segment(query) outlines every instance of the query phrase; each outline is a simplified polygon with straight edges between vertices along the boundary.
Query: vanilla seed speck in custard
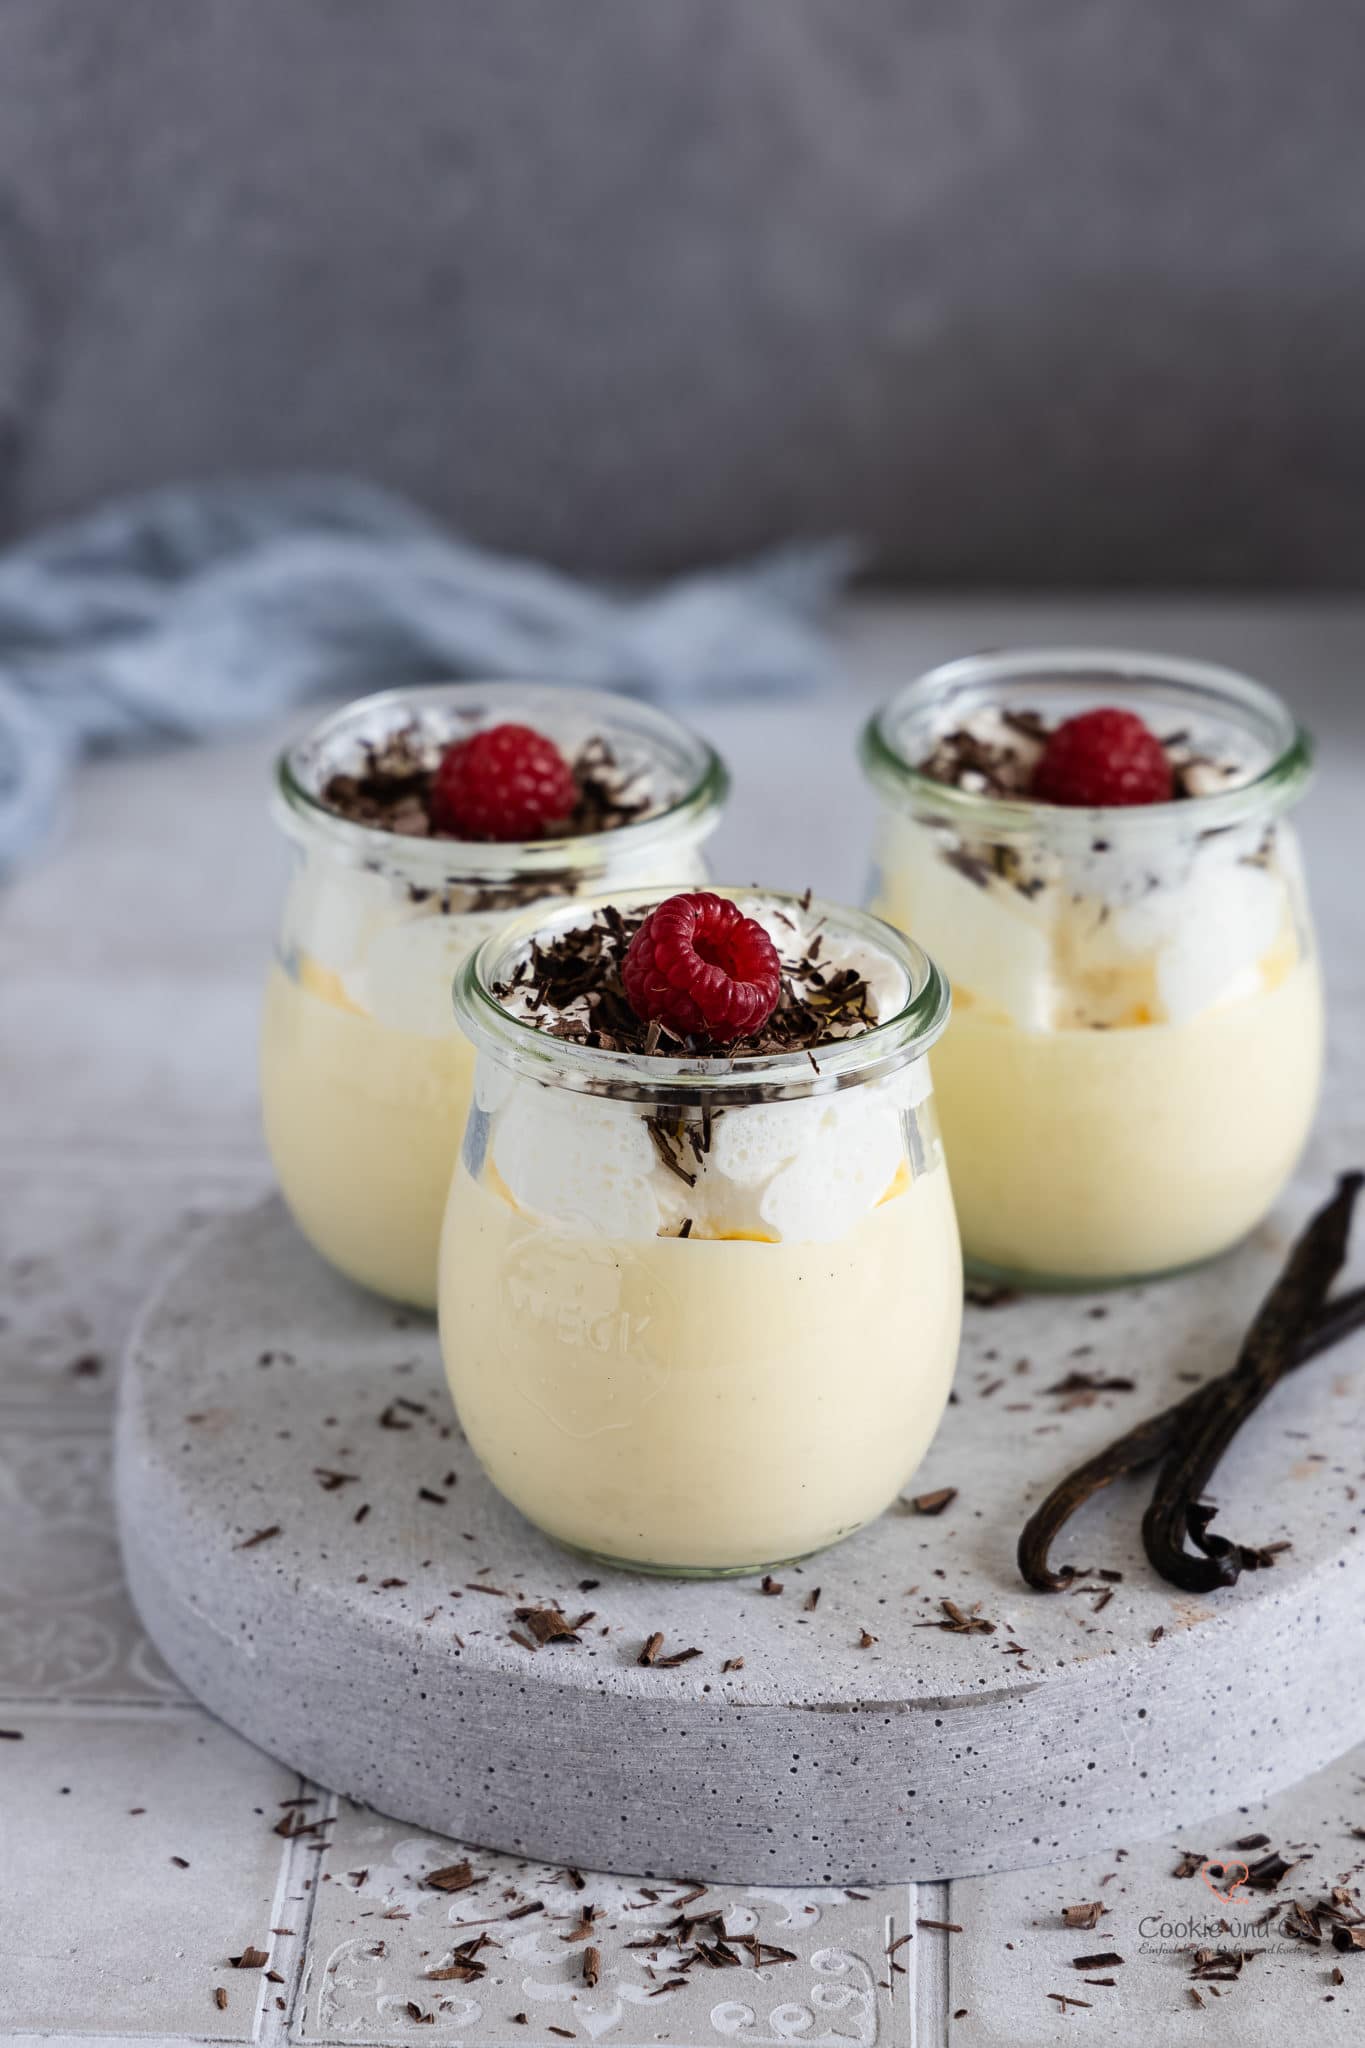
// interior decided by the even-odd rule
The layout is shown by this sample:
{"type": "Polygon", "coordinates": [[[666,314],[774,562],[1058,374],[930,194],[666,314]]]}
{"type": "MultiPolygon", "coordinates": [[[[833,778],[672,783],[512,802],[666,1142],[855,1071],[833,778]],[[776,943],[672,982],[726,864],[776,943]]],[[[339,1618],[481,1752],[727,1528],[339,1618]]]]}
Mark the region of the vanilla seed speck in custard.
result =
{"type": "Polygon", "coordinates": [[[961,1314],[961,1257],[925,1057],[947,1018],[947,985],[924,953],[872,918],[795,897],[731,889],[571,906],[520,921],[468,961],[455,991],[463,1025],[480,1050],[471,1117],[447,1212],[441,1259],[441,1342],[461,1424],[494,1483],[528,1517],[573,1549],[631,1567],[692,1576],[758,1570],[836,1542],[881,1512],[911,1478],[944,1412],[955,1362],[961,1314]]]}

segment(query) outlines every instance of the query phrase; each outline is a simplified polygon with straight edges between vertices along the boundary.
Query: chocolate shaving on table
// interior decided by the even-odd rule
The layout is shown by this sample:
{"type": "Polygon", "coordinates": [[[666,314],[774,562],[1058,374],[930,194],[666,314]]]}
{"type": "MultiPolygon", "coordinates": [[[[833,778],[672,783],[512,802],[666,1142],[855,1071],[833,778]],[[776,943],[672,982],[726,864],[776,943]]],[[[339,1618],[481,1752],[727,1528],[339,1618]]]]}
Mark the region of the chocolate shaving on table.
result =
{"type": "MultiPolygon", "coordinates": [[[[492,991],[505,1004],[514,991],[529,992],[532,1023],[548,1035],[596,1049],[669,1058],[716,1056],[717,1050],[708,1040],[674,1033],[657,1020],[642,1022],[628,1002],[620,970],[628,947],[647,912],[625,914],[609,905],[587,922],[532,944],[508,981],[492,991]]],[[[781,990],[776,1010],[757,1031],[723,1045],[721,1055],[732,1061],[795,1052],[812,1052],[871,1030],[879,1019],[868,980],[851,967],[829,970],[817,963],[818,928],[801,957],[781,959],[781,990]]],[[[712,1115],[649,1119],[652,1138],[664,1164],[690,1186],[710,1145],[712,1115]]]]}
{"type": "MultiPolygon", "coordinates": [[[[359,767],[353,772],[333,773],[318,791],[322,804],[350,822],[402,836],[441,839],[458,837],[435,824],[431,811],[431,790],[447,741],[441,741],[414,720],[377,743],[366,743],[359,767]]],[[[650,795],[638,788],[639,772],[624,770],[606,741],[598,736],[587,741],[570,763],[579,795],[571,815],[540,837],[570,837],[613,830],[641,819],[656,807],[650,795]]],[[[538,883],[535,894],[545,893],[538,883]]]]}
{"type": "Polygon", "coordinates": [[[1087,1502],[1118,1478],[1136,1474],[1164,1460],[1142,1528],[1148,1559],[1160,1576],[1187,1591],[1206,1592],[1234,1583],[1242,1571],[1270,1566],[1283,1545],[1251,1546],[1209,1532],[1214,1510],[1199,1498],[1233,1437],[1283,1375],[1309,1362],[1365,1323],[1365,1287],[1348,1291],[1332,1302],[1325,1297],[1344,1259],[1351,1214],[1363,1175],[1341,1175],[1335,1196],[1310,1220],[1248,1332],[1235,1366],[1128,1431],[1061,1479],[1030,1516],[1019,1539],[1017,1559],[1022,1578],[1037,1591],[1066,1591],[1077,1575],[1072,1567],[1052,1568],[1048,1555],[1063,1527],[1087,1502]],[[1199,1555],[1184,1548],[1187,1537],[1199,1555]]]}

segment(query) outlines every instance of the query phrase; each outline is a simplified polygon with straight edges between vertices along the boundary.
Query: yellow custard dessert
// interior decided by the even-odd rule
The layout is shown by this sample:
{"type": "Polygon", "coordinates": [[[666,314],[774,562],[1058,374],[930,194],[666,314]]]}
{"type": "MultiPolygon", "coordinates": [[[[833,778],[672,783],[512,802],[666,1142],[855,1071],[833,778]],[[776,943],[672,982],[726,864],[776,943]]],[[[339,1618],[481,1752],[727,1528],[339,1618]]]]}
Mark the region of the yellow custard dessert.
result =
{"type": "Polygon", "coordinates": [[[753,1570],[836,1542],[880,1513],[912,1476],[942,1416],[955,1364],[961,1317],[961,1253],[924,1057],[946,1014],[946,989],[922,955],[857,915],[748,892],[727,892],[778,935],[790,914],[789,952],[798,959],[817,930],[822,973],[878,956],[880,1024],[827,1050],[754,1060],[652,1058],[548,1039],[490,995],[507,973],[500,940],[486,947],[461,977],[461,1013],[480,1046],[475,1106],[447,1212],[441,1258],[441,1341],[460,1422],[492,1481],[516,1507],[557,1539],[595,1557],[650,1570],[698,1575],[753,1570]]]}
{"type": "Polygon", "coordinates": [[[1291,1175],[1313,1122],[1324,1053],[1320,979],[1294,832],[1284,813],[1307,778],[1307,744],[1269,692],[1206,667],[1069,651],[957,662],[904,691],[870,728],[864,756],[886,804],[878,826],[871,905],[940,957],[954,985],[954,1020],[933,1058],[939,1104],[965,1250],[975,1266],[1026,1282],[1109,1283],[1179,1268],[1225,1250],[1262,1219],[1291,1175]],[[1128,807],[1068,809],[1027,797],[1048,730],[1095,700],[1140,705],[1173,768],[1170,799],[1128,807]]]}
{"type": "Polygon", "coordinates": [[[435,1308],[441,1219],[469,1107],[474,1054],[455,1021],[450,994],[456,970],[478,944],[531,901],[550,901],[619,880],[624,885],[702,876],[701,842],[718,820],[727,780],[712,751],[662,714],[624,700],[564,689],[515,685],[453,685],[364,700],[325,722],[281,761],[277,812],[294,848],[294,865],[264,1005],[260,1055],[263,1124],[280,1188],[299,1226],[320,1253],[352,1280],[407,1304],[435,1308]],[[409,791],[456,739],[525,719],[557,742],[569,762],[592,759],[597,829],[530,843],[474,843],[421,830],[409,791]],[[612,787],[629,792],[615,807],[601,795],[603,756],[611,761],[612,787]]]}

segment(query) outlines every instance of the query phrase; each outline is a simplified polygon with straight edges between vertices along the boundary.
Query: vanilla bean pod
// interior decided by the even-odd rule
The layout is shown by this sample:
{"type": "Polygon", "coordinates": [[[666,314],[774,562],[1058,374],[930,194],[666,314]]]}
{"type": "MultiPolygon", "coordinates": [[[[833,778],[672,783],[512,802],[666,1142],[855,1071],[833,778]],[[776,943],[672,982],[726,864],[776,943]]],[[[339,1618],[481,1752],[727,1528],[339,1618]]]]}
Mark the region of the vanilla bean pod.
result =
{"type": "Polygon", "coordinates": [[[1199,1500],[1233,1436],[1293,1364],[1304,1331],[1320,1313],[1345,1258],[1353,1210],[1365,1175],[1358,1172],[1341,1175],[1335,1195],[1313,1218],[1293,1248],[1284,1271],[1262,1304],[1231,1371],[1208,1385],[1158,1474],[1152,1501],[1143,1519],[1142,1534],[1148,1559],[1160,1576],[1187,1591],[1206,1592],[1234,1583],[1242,1571],[1268,1563],[1266,1552],[1209,1532],[1210,1511],[1199,1500]],[[1187,1537],[1198,1554],[1186,1549],[1187,1537]]]}
{"type": "MultiPolygon", "coordinates": [[[[1048,1562],[1052,1546],[1066,1523],[1090,1500],[1116,1479],[1140,1473],[1190,1441],[1211,1398],[1215,1401],[1241,1368],[1241,1358],[1237,1366],[1141,1423],[1061,1479],[1032,1513],[1019,1539],[1017,1558],[1022,1577],[1037,1591],[1062,1592],[1075,1576],[1071,1567],[1054,1570],[1048,1562]]],[[[1317,1307],[1282,1360],[1275,1378],[1310,1361],[1365,1323],[1365,1288],[1357,1288],[1317,1307]]],[[[1359,1176],[1347,1176],[1325,1215],[1344,1202],[1346,1226],[1359,1176]]],[[[1321,1215],[1310,1224],[1305,1239],[1322,1225],[1321,1215]]],[[[1215,1453],[1214,1464],[1230,1440],[1231,1431],[1215,1453]]],[[[1271,1379],[1251,1407],[1256,1406],[1275,1379],[1271,1379]]],[[[1238,1414],[1239,1421],[1252,1411],[1249,1406],[1238,1414]]],[[[1297,1246],[1285,1278],[1299,1254],[1297,1246]]],[[[1215,1583],[1231,1583],[1221,1576],[1215,1583]]]]}

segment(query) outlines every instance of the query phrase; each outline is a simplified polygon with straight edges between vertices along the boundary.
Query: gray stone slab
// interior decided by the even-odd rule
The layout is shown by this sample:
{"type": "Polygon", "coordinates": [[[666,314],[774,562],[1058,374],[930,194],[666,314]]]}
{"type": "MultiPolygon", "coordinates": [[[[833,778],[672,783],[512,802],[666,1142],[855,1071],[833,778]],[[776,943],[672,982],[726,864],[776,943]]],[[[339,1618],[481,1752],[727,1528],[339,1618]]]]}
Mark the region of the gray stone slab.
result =
{"type": "Polygon", "coordinates": [[[216,1228],[149,1312],[129,1357],[119,1435],[118,1498],[130,1583],[150,1633],[182,1680],[224,1718],[314,1778],[407,1820],[506,1850],[607,1868],[748,1881],[885,1882],[1039,1863],[1275,1790],[1365,1737],[1358,1643],[1365,1616],[1365,1540],[1357,1494],[1365,1464],[1361,1339],[1276,1393],[1218,1475],[1228,1528],[1294,1545],[1277,1565],[1213,1600],[1185,1597],[1155,1579],[1140,1556],[1138,1491],[1124,1488],[1089,1510],[1061,1555],[1121,1578],[1082,1577],[1067,1597],[1030,1594],[1015,1574],[1012,1547],[1027,1509],[1057,1474],[1229,1356],[1310,1196],[1298,1188],[1283,1218],[1207,1272],[1098,1299],[1036,1298],[969,1314],[957,1394],[916,1486],[956,1485],[959,1497],[940,1518],[896,1515],[783,1577],[784,1593],[765,1598],[753,1582],[688,1586],[596,1571],[589,1598],[577,1589],[585,1568],[532,1529],[486,1483],[454,1424],[431,1326],[363,1296],[323,1268],[273,1202],[216,1228]],[[585,1644],[528,1654],[508,1633],[524,1599],[595,1609],[585,1644]],[[1075,1406],[1048,1389],[1080,1363],[1101,1375],[1121,1367],[1138,1389],[1075,1406]],[[703,1655],[676,1670],[639,1669],[638,1648],[653,1630],[703,1655]],[[935,1627],[944,1595],[996,1622],[993,1634],[955,1635],[935,1627]],[[417,1404],[389,1428],[380,1421],[395,1395],[417,1404]],[[329,1490],[319,1474],[354,1474],[329,1490]]]}
{"type": "Polygon", "coordinates": [[[228,1960],[251,1944],[271,1951],[276,1889],[285,1847],[272,1829],[295,1778],[199,1711],[170,1709],[158,1714],[71,1715],[59,1709],[5,1707],[4,1725],[20,1728],[24,1740],[0,1742],[0,1811],[5,1821],[0,1869],[0,1923],[4,1929],[4,1968],[0,1975],[0,2030],[180,2034],[242,2040],[254,2039],[258,2003],[273,1992],[260,1973],[234,1970],[228,1960]],[[219,2011],[213,1991],[222,1986],[228,2005],[219,2011]]]}

